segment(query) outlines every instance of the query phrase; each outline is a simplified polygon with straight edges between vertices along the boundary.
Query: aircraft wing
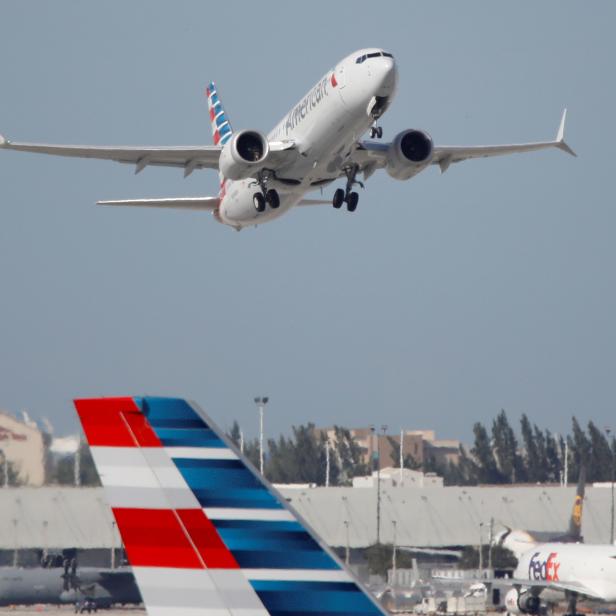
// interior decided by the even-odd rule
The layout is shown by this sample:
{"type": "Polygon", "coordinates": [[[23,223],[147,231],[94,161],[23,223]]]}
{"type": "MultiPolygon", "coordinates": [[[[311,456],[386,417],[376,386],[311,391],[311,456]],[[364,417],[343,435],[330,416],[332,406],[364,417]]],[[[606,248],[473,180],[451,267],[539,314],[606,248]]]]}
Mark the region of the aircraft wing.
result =
{"type": "Polygon", "coordinates": [[[460,582],[466,585],[470,583],[480,583],[496,587],[505,588],[521,587],[530,590],[535,590],[537,595],[546,589],[575,593],[592,599],[605,600],[602,595],[582,582],[574,581],[533,580],[520,578],[481,578],[463,579],[449,578],[445,576],[435,578],[452,583],[460,582]]]}
{"type": "MultiPolygon", "coordinates": [[[[564,132],[566,113],[566,108],[562,115],[558,131],[555,139],[551,141],[544,141],[513,144],[466,146],[434,146],[430,164],[439,166],[442,174],[446,171],[451,164],[474,158],[482,158],[534,151],[552,148],[558,148],[572,155],[577,156],[564,139],[564,132]]],[[[355,151],[350,154],[351,161],[359,164],[361,170],[369,177],[376,169],[385,167],[387,163],[387,154],[390,144],[385,144],[369,141],[356,143],[355,151]]]]}
{"type": "Polygon", "coordinates": [[[214,211],[221,201],[218,197],[190,197],[188,198],[171,198],[149,199],[104,200],[97,201],[97,204],[111,206],[126,206],[149,207],[180,209],[214,211]]]}
{"type": "Polygon", "coordinates": [[[209,145],[205,146],[102,146],[80,145],[61,145],[19,142],[11,141],[0,135],[0,149],[6,149],[27,152],[69,157],[90,158],[107,160],[136,165],[135,174],[141,171],[147,166],[167,166],[184,168],[185,177],[196,169],[208,168],[217,169],[220,153],[222,146],[209,145]]]}

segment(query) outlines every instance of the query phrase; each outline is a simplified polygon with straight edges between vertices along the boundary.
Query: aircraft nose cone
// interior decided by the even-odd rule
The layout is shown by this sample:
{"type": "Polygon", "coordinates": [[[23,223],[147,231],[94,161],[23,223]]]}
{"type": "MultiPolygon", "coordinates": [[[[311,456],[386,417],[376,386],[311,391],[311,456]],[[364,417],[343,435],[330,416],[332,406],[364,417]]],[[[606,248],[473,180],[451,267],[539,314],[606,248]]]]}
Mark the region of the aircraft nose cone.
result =
{"type": "Polygon", "coordinates": [[[394,92],[396,90],[398,78],[398,73],[396,65],[392,58],[382,57],[379,62],[379,66],[377,70],[378,78],[380,82],[379,93],[380,96],[391,96],[394,92]]]}

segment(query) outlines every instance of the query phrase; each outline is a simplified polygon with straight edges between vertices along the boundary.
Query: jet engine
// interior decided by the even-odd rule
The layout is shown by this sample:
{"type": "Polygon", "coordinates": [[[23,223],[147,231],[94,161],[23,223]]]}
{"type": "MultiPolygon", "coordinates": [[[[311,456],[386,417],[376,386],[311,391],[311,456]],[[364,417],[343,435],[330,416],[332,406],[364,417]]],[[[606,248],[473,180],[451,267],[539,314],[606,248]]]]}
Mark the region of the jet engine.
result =
{"type": "Polygon", "coordinates": [[[251,130],[245,130],[233,134],[231,138],[224,146],[221,152],[219,163],[220,170],[224,177],[233,180],[238,180],[246,178],[262,168],[269,153],[269,145],[266,137],[257,131],[251,130]]]}
{"type": "Polygon", "coordinates": [[[390,176],[399,180],[405,180],[409,179],[421,171],[429,165],[432,159],[433,153],[433,143],[430,135],[423,131],[414,129],[409,129],[398,134],[390,145],[387,154],[387,160],[386,169],[390,176]]]}
{"type": "Polygon", "coordinates": [[[505,597],[505,605],[508,612],[512,614],[539,614],[541,606],[540,598],[537,596],[527,591],[520,592],[517,588],[512,588],[507,593],[505,597]]]}

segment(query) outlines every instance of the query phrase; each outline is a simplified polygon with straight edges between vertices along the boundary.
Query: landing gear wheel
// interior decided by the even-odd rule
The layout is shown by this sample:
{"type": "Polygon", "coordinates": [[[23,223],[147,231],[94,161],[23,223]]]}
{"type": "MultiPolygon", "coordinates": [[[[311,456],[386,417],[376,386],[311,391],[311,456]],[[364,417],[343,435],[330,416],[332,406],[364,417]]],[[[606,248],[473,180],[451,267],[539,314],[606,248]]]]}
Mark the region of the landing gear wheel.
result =
{"type": "Polygon", "coordinates": [[[354,212],[356,209],[358,204],[359,196],[357,192],[350,192],[346,200],[347,202],[347,210],[350,212],[354,212]]]}
{"type": "Polygon", "coordinates": [[[373,138],[381,139],[383,135],[383,131],[382,127],[378,126],[380,127],[371,127],[370,132],[370,137],[373,138]]]}
{"type": "Polygon", "coordinates": [[[263,212],[265,209],[265,199],[262,193],[255,193],[253,196],[253,204],[257,212],[263,212]]]}
{"type": "Polygon", "coordinates": [[[340,188],[335,191],[332,201],[332,203],[334,208],[338,209],[341,207],[345,200],[345,191],[340,188]]]}
{"type": "Polygon", "coordinates": [[[271,189],[267,191],[265,198],[266,202],[270,205],[271,208],[276,209],[280,206],[280,198],[278,193],[275,189],[271,189]]]}

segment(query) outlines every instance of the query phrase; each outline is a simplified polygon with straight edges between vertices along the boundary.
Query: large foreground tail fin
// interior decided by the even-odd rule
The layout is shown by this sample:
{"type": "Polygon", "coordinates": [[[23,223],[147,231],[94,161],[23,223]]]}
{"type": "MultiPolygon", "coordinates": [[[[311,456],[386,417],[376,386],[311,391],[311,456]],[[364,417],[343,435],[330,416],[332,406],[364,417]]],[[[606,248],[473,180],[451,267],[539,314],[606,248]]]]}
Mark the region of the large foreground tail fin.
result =
{"type": "Polygon", "coordinates": [[[97,468],[111,506],[149,616],[363,616],[386,616],[385,612],[272,486],[267,483],[201,409],[180,399],[146,397],[77,400],[75,404],[97,468]]]}
{"type": "Polygon", "coordinates": [[[214,144],[217,145],[224,145],[230,138],[232,134],[232,128],[227,118],[218,95],[215,83],[211,81],[206,89],[206,94],[208,102],[208,108],[212,131],[214,144]]]}

